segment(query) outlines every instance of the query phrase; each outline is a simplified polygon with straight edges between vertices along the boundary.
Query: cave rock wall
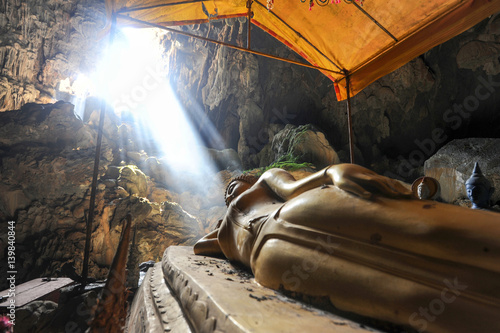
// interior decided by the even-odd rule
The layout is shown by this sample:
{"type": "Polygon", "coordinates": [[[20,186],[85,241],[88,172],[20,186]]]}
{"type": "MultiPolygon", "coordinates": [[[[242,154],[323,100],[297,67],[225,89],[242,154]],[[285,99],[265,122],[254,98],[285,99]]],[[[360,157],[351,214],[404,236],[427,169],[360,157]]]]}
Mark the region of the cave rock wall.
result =
{"type": "Polygon", "coordinates": [[[102,49],[102,43],[106,42],[105,34],[106,19],[104,11],[104,1],[100,0],[1,0],[0,5],[0,111],[19,109],[23,105],[30,102],[49,102],[55,100],[57,87],[60,81],[67,78],[74,80],[79,73],[86,72],[92,68],[102,49]]]}
{"type": "MultiPolygon", "coordinates": [[[[352,99],[352,114],[356,162],[382,172],[388,171],[400,178],[409,180],[423,173],[423,163],[442,146],[453,139],[471,137],[498,137],[500,132],[500,118],[498,110],[500,99],[500,63],[498,55],[500,48],[500,14],[490,17],[462,34],[414,59],[401,68],[371,84],[352,99]]],[[[228,147],[237,149],[245,168],[259,166],[258,154],[270,141],[274,135],[288,124],[299,125],[311,124],[321,130],[340,156],[348,157],[348,144],[346,102],[337,102],[332,83],[318,71],[189,39],[183,36],[171,35],[165,49],[181,44],[182,48],[171,52],[171,74],[179,95],[188,109],[201,109],[215,125],[228,147]]],[[[246,24],[243,20],[234,19],[225,24],[214,22],[187,30],[208,37],[245,46],[246,24]]],[[[252,27],[252,49],[299,61],[298,56],[257,28],[252,27]]]]}

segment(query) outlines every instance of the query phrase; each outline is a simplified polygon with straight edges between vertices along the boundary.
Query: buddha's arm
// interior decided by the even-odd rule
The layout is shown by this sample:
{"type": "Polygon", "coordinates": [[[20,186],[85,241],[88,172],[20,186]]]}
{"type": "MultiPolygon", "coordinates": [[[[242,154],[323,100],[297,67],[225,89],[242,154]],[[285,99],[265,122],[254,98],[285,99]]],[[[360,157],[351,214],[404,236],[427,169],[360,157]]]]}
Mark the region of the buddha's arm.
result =
{"type": "Polygon", "coordinates": [[[260,177],[258,182],[267,185],[270,190],[285,201],[297,196],[311,189],[327,184],[333,184],[332,179],[325,172],[326,169],[319,171],[299,180],[297,180],[289,173],[281,169],[271,169],[267,171],[260,177]]]}
{"type": "Polygon", "coordinates": [[[335,185],[341,189],[364,198],[370,198],[372,194],[378,194],[386,197],[397,198],[410,198],[412,195],[411,189],[405,187],[398,181],[378,174],[368,169],[358,165],[352,164],[340,164],[330,166],[324,171],[332,180],[335,185]]]}
{"type": "Polygon", "coordinates": [[[380,175],[370,170],[358,165],[350,164],[333,165],[297,181],[292,175],[285,171],[280,169],[271,169],[265,172],[258,181],[265,184],[270,188],[270,190],[284,200],[290,199],[308,190],[327,184],[333,184],[341,189],[349,192],[364,198],[370,198],[373,193],[377,193],[389,197],[410,197],[412,192],[395,180],[380,175]]]}

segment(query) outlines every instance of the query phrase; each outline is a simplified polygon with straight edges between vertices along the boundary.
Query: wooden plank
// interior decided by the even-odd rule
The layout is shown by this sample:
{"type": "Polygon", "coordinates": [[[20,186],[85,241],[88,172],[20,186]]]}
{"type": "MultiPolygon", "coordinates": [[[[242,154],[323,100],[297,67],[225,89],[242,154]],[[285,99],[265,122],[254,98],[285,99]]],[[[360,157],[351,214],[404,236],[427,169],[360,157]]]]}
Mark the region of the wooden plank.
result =
{"type": "Polygon", "coordinates": [[[20,307],[35,300],[39,299],[74,282],[71,278],[53,278],[49,280],[45,278],[38,278],[16,286],[14,290],[7,289],[0,292],[1,299],[0,302],[0,307],[6,307],[11,305],[9,295],[12,294],[16,307],[20,307]]]}

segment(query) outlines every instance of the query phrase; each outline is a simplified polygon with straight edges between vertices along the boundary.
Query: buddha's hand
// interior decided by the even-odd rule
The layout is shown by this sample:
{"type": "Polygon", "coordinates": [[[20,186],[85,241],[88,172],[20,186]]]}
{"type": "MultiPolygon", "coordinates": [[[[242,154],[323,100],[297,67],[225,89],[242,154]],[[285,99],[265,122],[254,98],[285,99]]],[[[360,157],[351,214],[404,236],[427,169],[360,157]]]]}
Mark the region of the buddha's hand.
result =
{"type": "Polygon", "coordinates": [[[368,199],[374,194],[378,194],[389,197],[396,198],[410,198],[412,194],[411,190],[406,188],[398,181],[378,174],[370,170],[355,164],[338,164],[330,167],[325,171],[328,176],[330,176],[334,184],[341,189],[361,197],[368,199]]]}

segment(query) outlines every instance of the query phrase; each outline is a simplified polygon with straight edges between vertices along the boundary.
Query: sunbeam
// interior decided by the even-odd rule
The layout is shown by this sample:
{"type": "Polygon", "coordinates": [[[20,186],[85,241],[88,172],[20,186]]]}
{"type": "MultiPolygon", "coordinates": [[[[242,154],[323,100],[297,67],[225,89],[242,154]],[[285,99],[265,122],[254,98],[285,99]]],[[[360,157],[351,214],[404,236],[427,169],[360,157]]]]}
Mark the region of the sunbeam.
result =
{"type": "MultiPolygon", "coordinates": [[[[135,141],[134,149],[143,150],[148,154],[156,156],[164,169],[170,183],[165,185],[181,192],[195,187],[199,190],[204,187],[194,185],[206,183],[209,176],[215,180],[217,171],[209,157],[200,135],[196,130],[177,99],[169,83],[168,76],[168,64],[160,40],[162,32],[155,29],[138,29],[126,28],[117,31],[114,41],[108,48],[105,57],[101,60],[96,73],[86,76],[74,83],[72,87],[79,85],[90,94],[104,98],[106,102],[114,111],[132,129],[127,132],[133,136],[130,140],[135,141]]],[[[218,138],[214,141],[222,142],[213,125],[209,124],[211,134],[218,138]]],[[[127,162],[125,148],[122,159],[127,162]]]]}

